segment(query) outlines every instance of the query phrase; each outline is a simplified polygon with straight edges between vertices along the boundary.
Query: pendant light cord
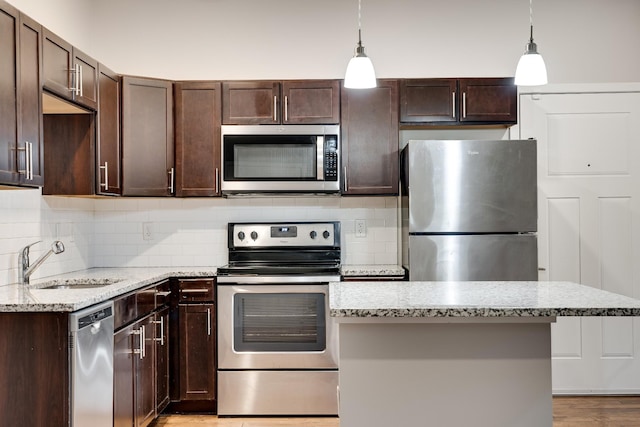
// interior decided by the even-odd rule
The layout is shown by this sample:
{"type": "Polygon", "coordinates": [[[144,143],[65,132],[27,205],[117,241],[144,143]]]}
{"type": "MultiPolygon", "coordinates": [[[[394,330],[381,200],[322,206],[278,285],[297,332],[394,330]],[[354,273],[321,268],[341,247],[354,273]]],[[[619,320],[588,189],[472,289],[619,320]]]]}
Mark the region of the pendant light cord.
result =
{"type": "Polygon", "coordinates": [[[533,14],[532,1],[534,0],[529,0],[530,5],[529,9],[530,25],[530,43],[533,43],[533,14]]]}
{"type": "Polygon", "coordinates": [[[361,45],[361,0],[358,0],[358,40],[359,40],[358,44],[361,45]]]}

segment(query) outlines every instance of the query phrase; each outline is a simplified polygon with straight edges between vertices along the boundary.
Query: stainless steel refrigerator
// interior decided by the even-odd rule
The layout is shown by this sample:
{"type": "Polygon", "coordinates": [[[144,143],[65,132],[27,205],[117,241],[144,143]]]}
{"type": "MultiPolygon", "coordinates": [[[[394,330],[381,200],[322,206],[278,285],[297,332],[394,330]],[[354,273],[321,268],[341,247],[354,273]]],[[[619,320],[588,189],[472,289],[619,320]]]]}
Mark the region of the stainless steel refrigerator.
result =
{"type": "Polygon", "coordinates": [[[440,281],[454,280],[468,281],[537,280],[537,235],[536,140],[410,140],[402,152],[402,194],[403,266],[409,270],[409,280],[440,281]]]}

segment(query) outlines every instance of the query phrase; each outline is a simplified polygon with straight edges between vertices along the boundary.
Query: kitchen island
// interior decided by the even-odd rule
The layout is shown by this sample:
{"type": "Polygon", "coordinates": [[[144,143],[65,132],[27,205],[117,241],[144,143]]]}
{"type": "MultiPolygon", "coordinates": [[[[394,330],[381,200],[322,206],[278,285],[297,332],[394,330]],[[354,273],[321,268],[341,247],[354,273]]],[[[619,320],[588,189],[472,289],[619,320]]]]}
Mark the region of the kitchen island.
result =
{"type": "Polygon", "coordinates": [[[551,346],[551,324],[557,316],[640,316],[640,301],[575,283],[562,282],[341,282],[330,284],[330,312],[339,325],[340,351],[340,411],[341,427],[386,427],[392,425],[413,426],[552,427],[551,346]]]}

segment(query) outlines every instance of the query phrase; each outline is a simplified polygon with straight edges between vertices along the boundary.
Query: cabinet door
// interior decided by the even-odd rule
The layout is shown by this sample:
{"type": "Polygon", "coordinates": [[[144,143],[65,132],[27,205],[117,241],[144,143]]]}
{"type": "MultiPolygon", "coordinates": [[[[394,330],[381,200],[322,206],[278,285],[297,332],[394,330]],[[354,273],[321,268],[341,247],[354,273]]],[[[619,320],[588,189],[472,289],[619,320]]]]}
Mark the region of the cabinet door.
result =
{"type": "Polygon", "coordinates": [[[98,62],[94,59],[75,48],[73,50],[73,60],[74,66],[78,73],[75,78],[80,81],[75,82],[77,90],[73,93],[74,100],[80,104],[90,108],[96,110],[98,106],[98,62]]]}
{"type": "Polygon", "coordinates": [[[256,81],[252,82],[222,82],[222,110],[223,114],[222,119],[222,124],[280,124],[279,108],[280,102],[279,98],[280,86],[280,82],[266,81],[256,81]]]}
{"type": "Polygon", "coordinates": [[[179,396],[180,400],[215,400],[216,395],[215,366],[215,309],[214,304],[179,304],[179,336],[180,358],[180,391],[179,396]]]}
{"type": "Polygon", "coordinates": [[[44,88],[66,99],[72,100],[73,96],[72,90],[73,60],[73,46],[44,27],[43,32],[43,56],[44,88]]]}
{"type": "Polygon", "coordinates": [[[154,321],[154,334],[156,361],[156,413],[161,413],[168,404],[170,400],[169,395],[169,307],[167,306],[156,313],[154,321]]]}
{"type": "Polygon", "coordinates": [[[461,122],[478,122],[504,124],[515,124],[517,121],[517,87],[514,83],[513,78],[484,78],[480,79],[459,79],[459,87],[461,99],[461,122]]]}
{"type": "Polygon", "coordinates": [[[98,100],[97,129],[96,170],[96,194],[110,194],[114,195],[121,194],[121,182],[120,178],[121,170],[120,111],[120,78],[113,72],[100,63],[98,69],[98,100]]]}
{"type": "Polygon", "coordinates": [[[132,196],[169,196],[173,194],[174,186],[174,161],[173,104],[172,85],[171,81],[128,77],[122,78],[122,173],[123,195],[132,196]]]}
{"type": "Polygon", "coordinates": [[[220,175],[221,149],[220,140],[221,104],[221,84],[217,82],[175,83],[175,96],[176,162],[176,195],[180,197],[193,196],[220,196],[220,175]]]}
{"type": "MultiPolygon", "coordinates": [[[[44,166],[45,162],[43,144],[42,89],[42,41],[41,37],[42,27],[35,21],[25,15],[21,15],[20,24],[20,47],[18,131],[19,148],[25,149],[23,153],[28,154],[21,156],[28,161],[28,175],[22,173],[20,181],[21,185],[40,186],[44,185],[44,166]]],[[[23,169],[27,163],[23,162],[23,169]]]]}
{"type": "Polygon", "coordinates": [[[114,427],[132,427],[134,422],[134,358],[139,357],[139,354],[134,354],[134,349],[139,349],[139,334],[134,335],[134,331],[137,325],[135,324],[122,329],[114,334],[114,427]]]}
{"type": "Polygon", "coordinates": [[[339,124],[340,90],[340,82],[336,80],[311,80],[309,81],[286,81],[282,83],[282,101],[283,105],[282,118],[282,124],[339,124]]]}
{"type": "Polygon", "coordinates": [[[378,80],[378,87],[371,89],[342,89],[342,158],[344,171],[343,176],[343,195],[398,195],[399,166],[398,141],[399,137],[398,120],[398,84],[396,80],[378,80]]]}
{"type": "Polygon", "coordinates": [[[457,87],[457,79],[416,79],[414,80],[402,80],[400,83],[400,121],[404,123],[451,122],[456,122],[458,118],[457,87]]]}
{"type": "Polygon", "coordinates": [[[7,184],[16,184],[18,179],[17,170],[17,151],[18,131],[17,127],[18,121],[17,113],[18,99],[18,46],[19,12],[8,4],[0,1],[0,183],[7,184]]]}
{"type": "Polygon", "coordinates": [[[155,417],[156,404],[155,383],[156,378],[155,373],[156,368],[155,357],[154,315],[150,315],[137,322],[138,328],[141,332],[138,336],[142,343],[140,347],[144,349],[142,356],[135,359],[134,371],[135,375],[135,427],[143,427],[149,425],[155,417]]]}

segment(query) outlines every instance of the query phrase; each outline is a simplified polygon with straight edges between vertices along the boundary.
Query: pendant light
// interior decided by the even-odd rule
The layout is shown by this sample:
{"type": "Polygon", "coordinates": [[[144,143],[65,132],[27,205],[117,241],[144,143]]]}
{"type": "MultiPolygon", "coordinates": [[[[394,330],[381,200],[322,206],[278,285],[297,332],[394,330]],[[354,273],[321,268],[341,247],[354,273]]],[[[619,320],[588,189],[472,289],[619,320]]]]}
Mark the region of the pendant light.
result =
{"type": "Polygon", "coordinates": [[[373,65],[370,59],[365,53],[361,41],[361,0],[358,0],[358,41],[354,55],[349,62],[346,71],[344,83],[345,88],[362,89],[376,87],[376,79],[373,65]]]}
{"type": "Polygon", "coordinates": [[[536,44],[533,40],[533,23],[532,0],[530,0],[529,14],[530,18],[530,39],[526,46],[525,51],[518,63],[515,75],[515,84],[521,86],[531,86],[547,84],[547,73],[545,64],[542,56],[538,53],[536,44]]]}

